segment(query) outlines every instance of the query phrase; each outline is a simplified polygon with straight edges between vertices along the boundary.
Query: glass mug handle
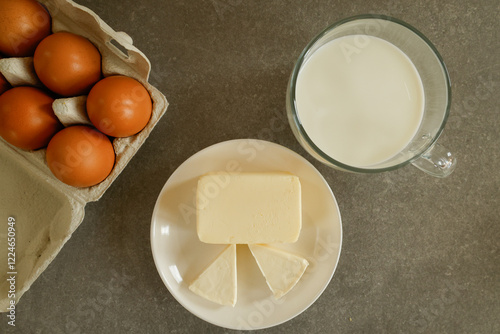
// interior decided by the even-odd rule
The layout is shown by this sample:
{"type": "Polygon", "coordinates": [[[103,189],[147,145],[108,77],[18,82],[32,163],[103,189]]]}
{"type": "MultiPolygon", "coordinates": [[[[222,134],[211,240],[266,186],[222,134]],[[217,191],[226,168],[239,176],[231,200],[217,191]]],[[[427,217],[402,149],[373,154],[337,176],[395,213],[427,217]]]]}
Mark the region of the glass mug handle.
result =
{"type": "Polygon", "coordinates": [[[414,166],[427,173],[432,176],[437,177],[443,178],[449,176],[453,172],[456,167],[457,158],[448,150],[437,142],[426,151],[419,157],[415,160],[410,163],[414,166]]]}

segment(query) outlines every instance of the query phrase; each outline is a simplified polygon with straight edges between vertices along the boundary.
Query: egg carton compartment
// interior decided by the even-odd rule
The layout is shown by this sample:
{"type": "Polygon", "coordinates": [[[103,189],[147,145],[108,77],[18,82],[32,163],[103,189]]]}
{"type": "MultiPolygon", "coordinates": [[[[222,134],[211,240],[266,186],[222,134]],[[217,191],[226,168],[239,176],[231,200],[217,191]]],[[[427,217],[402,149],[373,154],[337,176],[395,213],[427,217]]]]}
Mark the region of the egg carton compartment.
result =
{"type": "MultiPolygon", "coordinates": [[[[146,56],[134,46],[131,38],[125,33],[115,31],[110,27],[91,10],[70,0],[39,0],[49,11],[52,21],[52,33],[66,31],[86,37],[99,49],[102,59],[102,70],[104,77],[115,75],[122,75],[134,78],[144,85],[151,97],[153,104],[151,119],[142,131],[133,136],[112,139],[116,157],[115,164],[109,176],[102,182],[92,187],[78,188],[67,185],[58,180],[51,172],[45,160],[46,148],[33,151],[26,151],[16,148],[0,138],[0,172],[2,176],[0,183],[2,191],[0,195],[0,245],[7,245],[8,217],[16,218],[16,302],[47,267],[83,220],[86,203],[98,200],[123,170],[147,138],[168,107],[168,102],[164,95],[148,82],[151,66],[146,56]]],[[[0,59],[0,71],[12,86],[27,86],[44,87],[38,79],[34,70],[32,57],[0,59]]],[[[86,95],[56,99],[52,105],[56,115],[64,126],[79,124],[91,124],[85,110],[86,95]]],[[[7,272],[7,246],[0,248],[0,312],[5,312],[10,302],[8,295],[7,272]]]]}

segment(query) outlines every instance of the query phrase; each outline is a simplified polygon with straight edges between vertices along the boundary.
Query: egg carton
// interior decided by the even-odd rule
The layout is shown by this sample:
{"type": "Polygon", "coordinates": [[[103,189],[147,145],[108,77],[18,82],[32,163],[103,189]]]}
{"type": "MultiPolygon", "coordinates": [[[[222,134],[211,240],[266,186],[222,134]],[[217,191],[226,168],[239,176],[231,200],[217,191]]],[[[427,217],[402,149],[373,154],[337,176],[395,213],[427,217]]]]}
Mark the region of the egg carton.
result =
{"type": "MultiPolygon", "coordinates": [[[[102,70],[104,76],[123,75],[131,77],[142,83],[148,91],[153,101],[153,111],[150,121],[142,131],[130,137],[113,139],[113,145],[116,156],[115,165],[110,175],[102,182],[94,186],[86,188],[78,188],[67,185],[55,178],[48,167],[45,159],[46,149],[31,151],[24,151],[9,144],[0,138],[0,247],[0,312],[6,312],[12,300],[18,301],[47,267],[83,220],[86,203],[98,200],[115,180],[145,141],[157,123],[167,110],[168,102],[164,95],[148,82],[151,66],[146,56],[134,46],[131,38],[125,32],[116,32],[91,10],[70,0],[38,0],[48,9],[52,19],[52,32],[67,31],[86,37],[98,48],[102,56],[102,70]],[[9,250],[7,245],[9,221],[15,218],[15,270],[8,267],[9,250]],[[15,298],[9,297],[10,283],[6,278],[15,275],[15,298]]],[[[41,86],[34,72],[32,57],[25,58],[5,58],[0,60],[0,71],[13,86],[41,86]]],[[[68,98],[56,99],[53,106],[57,116],[64,125],[81,124],[90,124],[85,111],[86,95],[68,98]]]]}

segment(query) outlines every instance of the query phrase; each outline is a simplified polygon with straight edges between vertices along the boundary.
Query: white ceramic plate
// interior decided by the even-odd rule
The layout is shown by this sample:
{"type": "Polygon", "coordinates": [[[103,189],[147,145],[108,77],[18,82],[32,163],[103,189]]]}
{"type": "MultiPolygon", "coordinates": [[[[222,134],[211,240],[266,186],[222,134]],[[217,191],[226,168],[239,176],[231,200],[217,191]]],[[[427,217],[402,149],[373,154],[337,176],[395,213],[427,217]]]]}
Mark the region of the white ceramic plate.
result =
{"type": "Polygon", "coordinates": [[[156,203],[152,218],[151,235],[152,252],[157,269],[165,285],[176,300],[192,313],[202,319],[215,325],[231,329],[261,329],[277,325],[293,318],[308,308],[320,296],[331,280],[339,259],[342,240],[341,218],[335,198],[328,184],[317,170],[306,160],[291,150],[273,143],[251,139],[239,139],[216,144],[200,151],[184,162],[170,177],[164,186],[156,203]],[[293,290],[279,300],[275,300],[246,245],[237,245],[238,300],[235,307],[219,305],[206,300],[190,291],[187,285],[226,247],[222,245],[205,244],[199,241],[196,230],[195,194],[198,176],[211,171],[236,171],[251,172],[288,171],[298,176],[301,182],[302,190],[303,227],[298,242],[291,244],[273,245],[306,257],[310,264],[303,276],[293,290]]]}

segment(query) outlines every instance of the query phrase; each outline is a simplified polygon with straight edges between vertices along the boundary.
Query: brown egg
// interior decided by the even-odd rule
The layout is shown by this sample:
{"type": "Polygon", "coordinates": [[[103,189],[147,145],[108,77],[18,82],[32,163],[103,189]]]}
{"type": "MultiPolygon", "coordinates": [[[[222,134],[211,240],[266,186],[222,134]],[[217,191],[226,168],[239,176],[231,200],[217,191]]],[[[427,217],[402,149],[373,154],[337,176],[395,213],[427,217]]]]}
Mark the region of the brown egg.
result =
{"type": "Polygon", "coordinates": [[[78,35],[66,32],[59,32],[46,37],[38,46],[35,51],[34,58],[34,65],[36,73],[43,84],[52,91],[63,96],[70,96],[83,95],[88,93],[93,85],[101,78],[101,56],[97,48],[87,39],[78,35]]]}
{"type": "Polygon", "coordinates": [[[34,0],[0,0],[0,51],[7,56],[20,57],[32,56],[39,42],[51,33],[51,19],[49,14],[41,4],[34,0]]]}
{"type": "Polygon", "coordinates": [[[0,97],[0,134],[6,141],[15,146],[27,150],[35,150],[46,146],[54,134],[63,127],[55,115],[52,108],[53,98],[46,93],[39,89],[31,87],[17,87],[6,91],[0,97]]]}
{"type": "Polygon", "coordinates": [[[104,180],[110,173],[114,165],[115,159],[115,155],[113,147],[108,137],[93,128],[86,126],[77,125],[65,128],[57,133],[52,139],[47,147],[46,156],[47,164],[54,175],[63,182],[69,185],[77,187],[87,187],[95,185],[104,180]]]}
{"type": "Polygon", "coordinates": [[[147,124],[151,118],[152,110],[152,103],[150,95],[144,86],[139,82],[132,78],[124,76],[110,76],[100,81],[94,85],[89,94],[86,103],[88,116],[95,127],[105,134],[115,137],[125,137],[133,135],[141,131],[147,124]]]}

